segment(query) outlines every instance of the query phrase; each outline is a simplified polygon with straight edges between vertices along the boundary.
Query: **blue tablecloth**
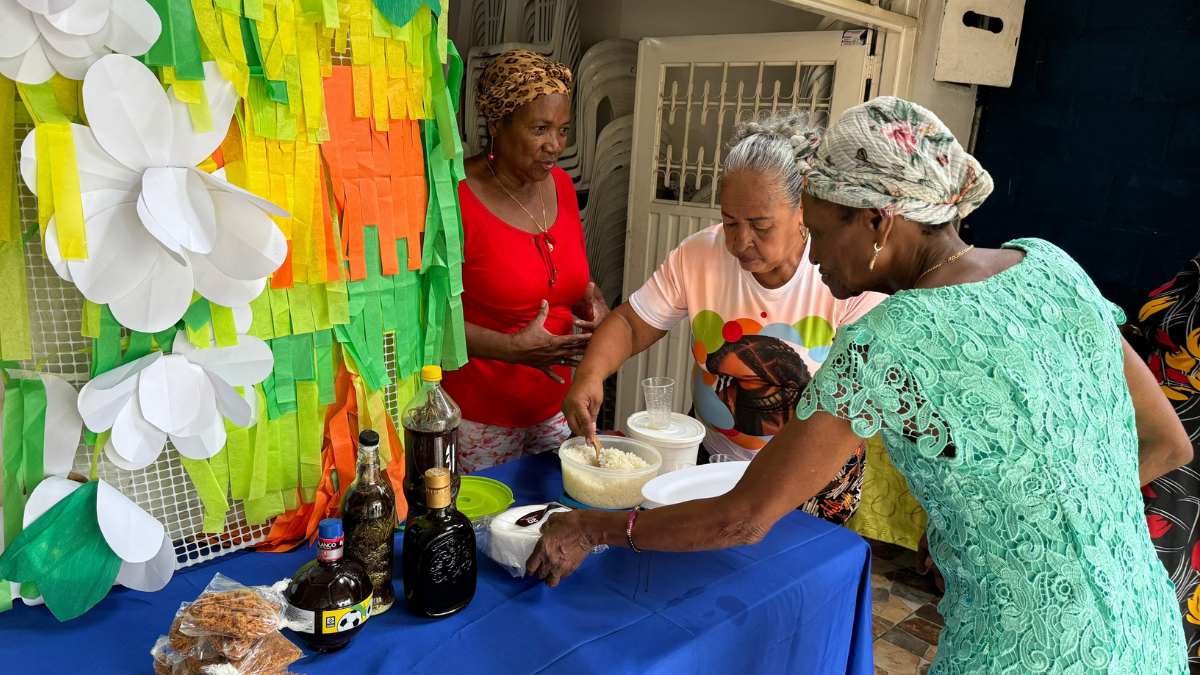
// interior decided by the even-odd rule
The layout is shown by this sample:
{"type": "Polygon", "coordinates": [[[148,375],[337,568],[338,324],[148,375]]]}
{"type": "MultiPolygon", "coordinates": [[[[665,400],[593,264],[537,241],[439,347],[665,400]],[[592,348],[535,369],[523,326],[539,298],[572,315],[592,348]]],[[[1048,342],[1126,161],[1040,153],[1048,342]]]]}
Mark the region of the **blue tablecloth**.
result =
{"type": "MultiPolygon", "coordinates": [[[[425,620],[406,613],[397,575],[397,603],[390,612],[373,618],[348,647],[338,653],[306,657],[292,668],[299,673],[358,673],[379,672],[450,673],[761,673],[868,674],[873,672],[869,547],[856,534],[798,512],[781,520],[764,541],[753,547],[692,554],[637,553],[617,548],[590,557],[578,572],[554,590],[528,579],[514,579],[489,560],[481,557],[478,592],[467,610],[443,620],[425,620]]],[[[194,599],[217,571],[246,584],[265,584],[284,578],[315,555],[312,548],[285,554],[239,553],[179,572],[165,589],[152,595],[118,588],[82,618],[60,625],[44,607],[17,606],[0,617],[0,671],[38,673],[151,673],[150,649],[158,635],[166,632],[180,603],[194,599]]],[[[548,501],[561,495],[561,479],[555,455],[528,458],[484,473],[512,486],[518,504],[548,501]]]]}

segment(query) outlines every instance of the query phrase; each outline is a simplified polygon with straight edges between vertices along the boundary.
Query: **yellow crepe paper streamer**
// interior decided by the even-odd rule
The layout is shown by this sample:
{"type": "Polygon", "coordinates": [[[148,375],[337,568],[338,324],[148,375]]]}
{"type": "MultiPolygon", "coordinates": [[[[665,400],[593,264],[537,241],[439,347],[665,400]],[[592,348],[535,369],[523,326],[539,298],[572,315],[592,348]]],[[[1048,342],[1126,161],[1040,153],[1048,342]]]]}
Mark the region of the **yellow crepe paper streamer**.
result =
{"type": "Polygon", "coordinates": [[[86,260],[87,252],[80,187],[70,120],[78,115],[78,86],[57,77],[40,85],[17,85],[24,103],[35,123],[37,155],[38,218],[42,236],[51,217],[55,218],[61,256],[67,260],[86,260]]]}
{"type": "Polygon", "coordinates": [[[19,201],[17,197],[16,156],[15,140],[12,131],[16,123],[16,92],[12,81],[0,77],[0,360],[26,360],[33,357],[28,308],[28,289],[25,270],[24,251],[20,222],[19,201]]]}

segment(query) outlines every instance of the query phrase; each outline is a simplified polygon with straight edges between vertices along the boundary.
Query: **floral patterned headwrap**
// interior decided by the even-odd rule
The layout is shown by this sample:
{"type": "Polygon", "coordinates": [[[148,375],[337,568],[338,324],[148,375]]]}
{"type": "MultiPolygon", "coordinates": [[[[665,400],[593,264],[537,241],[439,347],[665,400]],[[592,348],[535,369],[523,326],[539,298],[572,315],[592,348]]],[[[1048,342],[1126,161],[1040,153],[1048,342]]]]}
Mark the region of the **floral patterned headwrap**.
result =
{"type": "Polygon", "coordinates": [[[502,54],[484,68],[477,85],[476,102],[477,110],[490,122],[498,121],[510,115],[519,108],[543,95],[558,93],[569,96],[572,84],[572,73],[568,67],[527,49],[515,49],[502,54]]]}
{"type": "Polygon", "coordinates": [[[981,205],[993,189],[992,179],[973,156],[967,153],[940,119],[924,107],[896,97],[878,97],[868,102],[848,109],[826,133],[808,176],[807,191],[815,197],[834,203],[855,208],[876,208],[925,224],[943,224],[965,216],[981,205]]]}

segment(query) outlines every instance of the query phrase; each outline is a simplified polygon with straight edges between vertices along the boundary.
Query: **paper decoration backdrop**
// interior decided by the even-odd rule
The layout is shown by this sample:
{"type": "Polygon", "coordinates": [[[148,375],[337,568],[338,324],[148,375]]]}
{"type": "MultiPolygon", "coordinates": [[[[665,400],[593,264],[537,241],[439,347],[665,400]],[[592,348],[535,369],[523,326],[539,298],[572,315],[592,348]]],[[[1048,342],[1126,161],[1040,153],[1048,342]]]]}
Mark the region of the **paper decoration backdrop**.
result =
{"type": "Polygon", "coordinates": [[[0,138],[0,370],[6,382],[3,445],[3,545],[0,566],[15,584],[0,580],[0,611],[16,597],[44,602],[64,621],[89,609],[115,583],[147,591],[166,582],[174,568],[250,545],[281,551],[311,536],[319,518],[333,514],[354,474],[354,440],[360,427],[379,431],[388,475],[402,496],[403,450],[394,419],[415,390],[415,372],[426,363],[458,368],[466,359],[461,300],[461,226],[456,184],[464,175],[456,118],[463,62],[447,38],[444,0],[54,0],[0,0],[0,19],[18,31],[0,49],[0,126],[19,134],[0,138]],[[73,540],[90,542],[58,572],[37,562],[73,540]],[[74,427],[46,421],[74,391],[74,427]],[[113,517],[136,525],[133,544],[111,537],[113,517]]]}

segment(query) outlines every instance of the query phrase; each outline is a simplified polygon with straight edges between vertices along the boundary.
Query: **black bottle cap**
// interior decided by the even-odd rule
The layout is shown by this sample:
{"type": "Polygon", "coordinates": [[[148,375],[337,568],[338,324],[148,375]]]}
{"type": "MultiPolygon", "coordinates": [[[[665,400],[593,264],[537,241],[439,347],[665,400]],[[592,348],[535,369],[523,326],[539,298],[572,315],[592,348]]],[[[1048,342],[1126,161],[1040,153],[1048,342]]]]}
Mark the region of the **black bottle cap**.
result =
{"type": "Polygon", "coordinates": [[[378,446],[379,442],[379,434],[375,431],[370,429],[361,430],[358,440],[360,446],[378,446]]]}

